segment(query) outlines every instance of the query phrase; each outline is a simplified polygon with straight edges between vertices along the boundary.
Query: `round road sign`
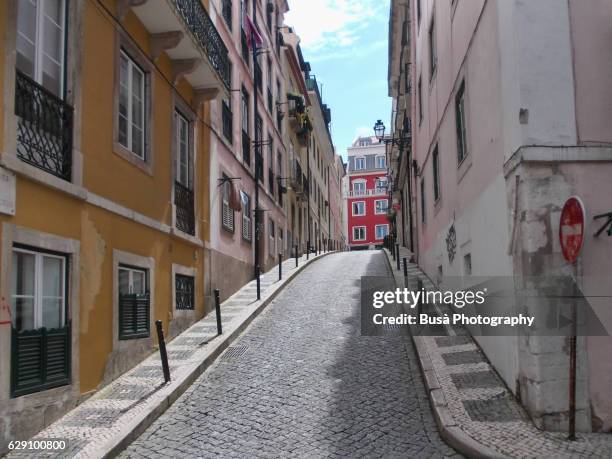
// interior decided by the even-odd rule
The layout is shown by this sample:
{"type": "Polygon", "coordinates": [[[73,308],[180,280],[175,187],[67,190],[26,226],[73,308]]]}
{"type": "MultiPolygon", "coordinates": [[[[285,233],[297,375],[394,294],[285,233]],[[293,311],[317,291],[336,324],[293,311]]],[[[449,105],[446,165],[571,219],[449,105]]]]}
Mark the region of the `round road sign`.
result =
{"type": "Polygon", "coordinates": [[[585,209],[581,199],[573,195],[565,203],[560,218],[559,237],[563,255],[566,261],[573,264],[577,259],[583,246],[585,229],[585,209]]]}

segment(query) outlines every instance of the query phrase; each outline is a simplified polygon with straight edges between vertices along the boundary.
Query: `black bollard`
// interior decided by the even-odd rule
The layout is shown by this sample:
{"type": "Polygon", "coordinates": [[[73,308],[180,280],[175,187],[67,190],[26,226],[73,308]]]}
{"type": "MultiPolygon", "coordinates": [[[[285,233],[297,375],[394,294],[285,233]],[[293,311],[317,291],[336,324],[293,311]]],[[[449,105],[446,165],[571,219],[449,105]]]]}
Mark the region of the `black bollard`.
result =
{"type": "Polygon", "coordinates": [[[219,293],[219,289],[215,289],[214,292],[215,303],[215,307],[217,326],[218,335],[222,335],[222,326],[221,313],[220,302],[219,293]]]}
{"type": "Polygon", "coordinates": [[[164,377],[165,383],[167,383],[171,380],[165,341],[164,336],[161,319],[155,322],[157,332],[159,347],[160,355],[164,377]]]}
{"type": "Polygon", "coordinates": [[[403,268],[405,284],[405,287],[408,288],[408,277],[407,260],[405,256],[403,259],[403,268]]]}
{"type": "Polygon", "coordinates": [[[400,258],[399,245],[400,244],[396,243],[396,267],[399,272],[400,269],[400,258]]]}
{"type": "Polygon", "coordinates": [[[294,246],[295,262],[295,266],[297,269],[298,265],[298,246],[296,245],[294,246]]]}
{"type": "Polygon", "coordinates": [[[279,270],[279,281],[282,280],[282,255],[280,252],[278,255],[278,260],[279,260],[278,264],[279,270]]]}
{"type": "Polygon", "coordinates": [[[256,276],[257,294],[257,300],[260,300],[261,296],[260,274],[260,267],[258,266],[256,266],[256,276]]]}

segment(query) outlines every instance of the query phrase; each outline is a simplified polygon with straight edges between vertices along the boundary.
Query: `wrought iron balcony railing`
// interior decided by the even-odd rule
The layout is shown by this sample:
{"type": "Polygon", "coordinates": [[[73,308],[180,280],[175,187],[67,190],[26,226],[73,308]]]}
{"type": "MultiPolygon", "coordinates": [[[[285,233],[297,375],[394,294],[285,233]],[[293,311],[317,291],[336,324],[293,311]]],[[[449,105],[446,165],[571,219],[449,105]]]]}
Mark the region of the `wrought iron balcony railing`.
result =
{"type": "Polygon", "coordinates": [[[17,129],[17,156],[23,161],[48,172],[67,181],[71,181],[72,155],[73,116],[73,108],[64,101],[24,74],[17,70],[16,75],[15,98],[15,113],[19,118],[17,129]]]}
{"type": "Polygon", "coordinates": [[[216,71],[226,87],[230,89],[230,62],[227,48],[212,21],[206,10],[200,1],[188,0],[172,0],[177,10],[195,38],[200,46],[205,52],[211,64],[216,71]]]}
{"type": "Polygon", "coordinates": [[[194,197],[194,192],[178,182],[175,182],[175,199],[174,199],[176,211],[176,224],[177,228],[185,233],[192,235],[195,235],[195,220],[194,197]]]}

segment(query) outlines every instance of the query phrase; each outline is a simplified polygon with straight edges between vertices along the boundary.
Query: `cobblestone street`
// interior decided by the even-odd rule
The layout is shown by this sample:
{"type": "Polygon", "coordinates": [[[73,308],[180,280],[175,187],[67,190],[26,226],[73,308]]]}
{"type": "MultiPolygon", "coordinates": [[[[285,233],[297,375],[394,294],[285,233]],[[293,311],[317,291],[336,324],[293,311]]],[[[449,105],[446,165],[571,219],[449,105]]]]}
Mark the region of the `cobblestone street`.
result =
{"type": "Polygon", "coordinates": [[[246,331],[192,387],[122,454],[126,457],[208,457],[219,455],[226,457],[454,457],[456,453],[445,444],[440,437],[431,411],[414,351],[410,343],[406,353],[404,337],[361,337],[359,326],[360,277],[364,275],[388,275],[388,269],[382,252],[353,252],[333,254],[314,263],[292,281],[246,331]]]}

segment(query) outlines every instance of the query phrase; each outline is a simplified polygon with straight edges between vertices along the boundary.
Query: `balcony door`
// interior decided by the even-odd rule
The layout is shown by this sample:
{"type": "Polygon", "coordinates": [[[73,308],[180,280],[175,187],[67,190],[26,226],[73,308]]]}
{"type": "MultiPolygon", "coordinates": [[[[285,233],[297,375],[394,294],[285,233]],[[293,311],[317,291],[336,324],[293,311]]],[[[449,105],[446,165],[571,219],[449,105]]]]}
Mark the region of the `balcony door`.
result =
{"type": "Polygon", "coordinates": [[[65,62],[66,8],[66,0],[19,0],[17,3],[18,7],[17,22],[17,38],[16,42],[17,54],[16,66],[18,70],[59,98],[64,98],[65,62]]]}

